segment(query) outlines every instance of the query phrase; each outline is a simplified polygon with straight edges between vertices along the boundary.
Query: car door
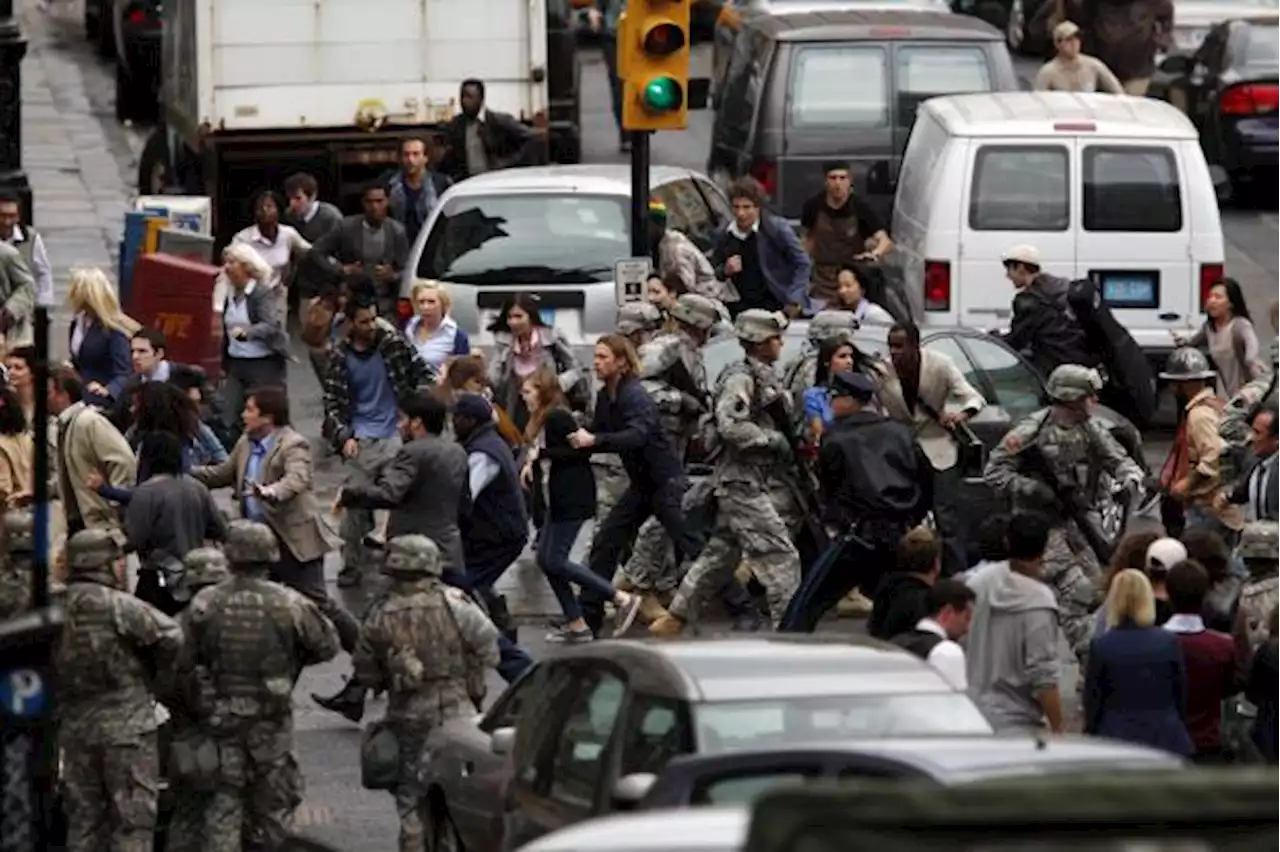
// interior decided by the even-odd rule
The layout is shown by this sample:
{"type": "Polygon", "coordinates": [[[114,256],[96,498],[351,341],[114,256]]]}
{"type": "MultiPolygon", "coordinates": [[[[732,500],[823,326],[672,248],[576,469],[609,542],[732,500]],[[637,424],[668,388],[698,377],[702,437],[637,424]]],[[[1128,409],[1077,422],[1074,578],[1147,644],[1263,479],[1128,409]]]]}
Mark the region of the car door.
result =
{"type": "Polygon", "coordinates": [[[589,818],[599,809],[602,789],[610,789],[616,773],[616,740],[626,695],[625,675],[620,669],[605,661],[579,660],[565,664],[570,685],[553,696],[553,703],[542,713],[556,717],[547,727],[537,756],[538,768],[536,781],[521,788],[522,796],[514,803],[519,814],[509,814],[520,827],[507,835],[509,847],[514,848],[544,834],[589,818]]]}
{"type": "MultiPolygon", "coordinates": [[[[689,709],[686,703],[676,699],[645,694],[633,694],[629,702],[620,747],[620,755],[616,778],[621,779],[629,775],[642,773],[656,775],[662,772],[671,760],[682,755],[692,754],[695,748],[689,709]]],[[[612,784],[605,796],[606,810],[612,803],[612,784]]]]}
{"type": "Polygon", "coordinates": [[[505,691],[481,718],[477,726],[479,736],[465,741],[457,741],[435,752],[432,770],[440,786],[448,813],[466,848],[487,848],[501,818],[502,804],[500,796],[510,775],[507,757],[492,754],[490,739],[493,732],[501,728],[514,728],[522,708],[536,692],[537,670],[535,666],[527,671],[505,691]]]}

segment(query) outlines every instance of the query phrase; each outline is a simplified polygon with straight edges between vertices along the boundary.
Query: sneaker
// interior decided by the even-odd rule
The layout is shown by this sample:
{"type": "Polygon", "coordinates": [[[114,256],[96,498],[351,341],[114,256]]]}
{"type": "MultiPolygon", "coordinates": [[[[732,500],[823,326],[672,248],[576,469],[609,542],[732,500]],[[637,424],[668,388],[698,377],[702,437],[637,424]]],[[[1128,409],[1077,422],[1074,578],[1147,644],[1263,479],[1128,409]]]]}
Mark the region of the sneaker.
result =
{"type": "Polygon", "coordinates": [[[633,625],[641,608],[642,596],[635,594],[627,593],[624,602],[617,606],[615,616],[616,624],[613,634],[614,638],[623,636],[633,625]]]}
{"type": "Polygon", "coordinates": [[[563,628],[546,633],[545,642],[552,644],[576,644],[589,643],[595,639],[590,628],[573,629],[563,628]]]}
{"type": "Polygon", "coordinates": [[[836,608],[838,617],[845,617],[864,618],[869,616],[873,608],[873,602],[855,588],[839,601],[836,608]]]}

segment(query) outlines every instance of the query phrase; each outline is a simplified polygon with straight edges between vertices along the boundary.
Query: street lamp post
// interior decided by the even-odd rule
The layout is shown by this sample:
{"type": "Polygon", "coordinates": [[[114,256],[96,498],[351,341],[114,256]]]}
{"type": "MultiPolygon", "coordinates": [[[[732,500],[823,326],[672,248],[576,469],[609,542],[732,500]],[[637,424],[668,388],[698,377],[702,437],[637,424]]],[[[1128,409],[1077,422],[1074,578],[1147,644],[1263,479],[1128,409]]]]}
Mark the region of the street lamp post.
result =
{"type": "Polygon", "coordinates": [[[33,221],[30,185],[22,166],[21,64],[27,50],[27,43],[21,32],[14,10],[14,0],[0,0],[0,188],[17,193],[21,200],[22,220],[29,223],[33,221]]]}

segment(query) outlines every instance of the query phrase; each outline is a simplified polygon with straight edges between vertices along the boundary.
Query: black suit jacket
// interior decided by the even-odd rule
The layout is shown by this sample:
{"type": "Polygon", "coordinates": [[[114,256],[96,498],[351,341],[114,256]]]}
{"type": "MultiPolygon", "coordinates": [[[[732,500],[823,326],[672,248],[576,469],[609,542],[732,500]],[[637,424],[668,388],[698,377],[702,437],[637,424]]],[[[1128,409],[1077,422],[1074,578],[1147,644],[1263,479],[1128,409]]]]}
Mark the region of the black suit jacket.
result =
{"type": "MultiPolygon", "coordinates": [[[[1265,517],[1259,518],[1261,520],[1277,521],[1280,510],[1280,482],[1275,469],[1271,473],[1263,484],[1264,492],[1264,507],[1265,517]]],[[[1249,487],[1254,471],[1266,460],[1255,456],[1250,466],[1236,482],[1229,496],[1229,502],[1236,504],[1247,505],[1251,498],[1249,487]]]]}
{"type": "MultiPolygon", "coordinates": [[[[536,163],[539,148],[538,139],[531,129],[509,114],[486,110],[483,118],[480,122],[480,137],[492,170],[536,163]]],[[[445,133],[449,148],[439,169],[455,181],[463,180],[469,176],[466,158],[466,124],[473,120],[460,113],[446,125],[445,133]]]]}
{"type": "MultiPolygon", "coordinates": [[[[339,226],[331,230],[313,245],[312,252],[319,260],[331,257],[343,264],[363,264],[363,215],[358,214],[345,217],[339,226]]],[[[403,270],[408,259],[409,249],[407,234],[402,224],[388,216],[383,225],[386,235],[381,263],[390,265],[397,271],[403,270]]]]}

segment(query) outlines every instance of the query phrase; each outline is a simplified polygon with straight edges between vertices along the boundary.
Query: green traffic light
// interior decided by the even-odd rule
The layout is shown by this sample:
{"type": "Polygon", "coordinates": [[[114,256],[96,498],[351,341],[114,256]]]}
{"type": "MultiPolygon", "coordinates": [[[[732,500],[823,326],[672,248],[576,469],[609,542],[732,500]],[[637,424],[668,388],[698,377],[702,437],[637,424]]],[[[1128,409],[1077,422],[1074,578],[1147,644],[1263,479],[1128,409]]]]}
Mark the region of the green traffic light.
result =
{"type": "Polygon", "coordinates": [[[683,92],[681,84],[675,79],[670,77],[657,77],[648,82],[643,91],[643,101],[646,108],[655,112],[667,112],[680,109],[683,99],[683,92]]]}

